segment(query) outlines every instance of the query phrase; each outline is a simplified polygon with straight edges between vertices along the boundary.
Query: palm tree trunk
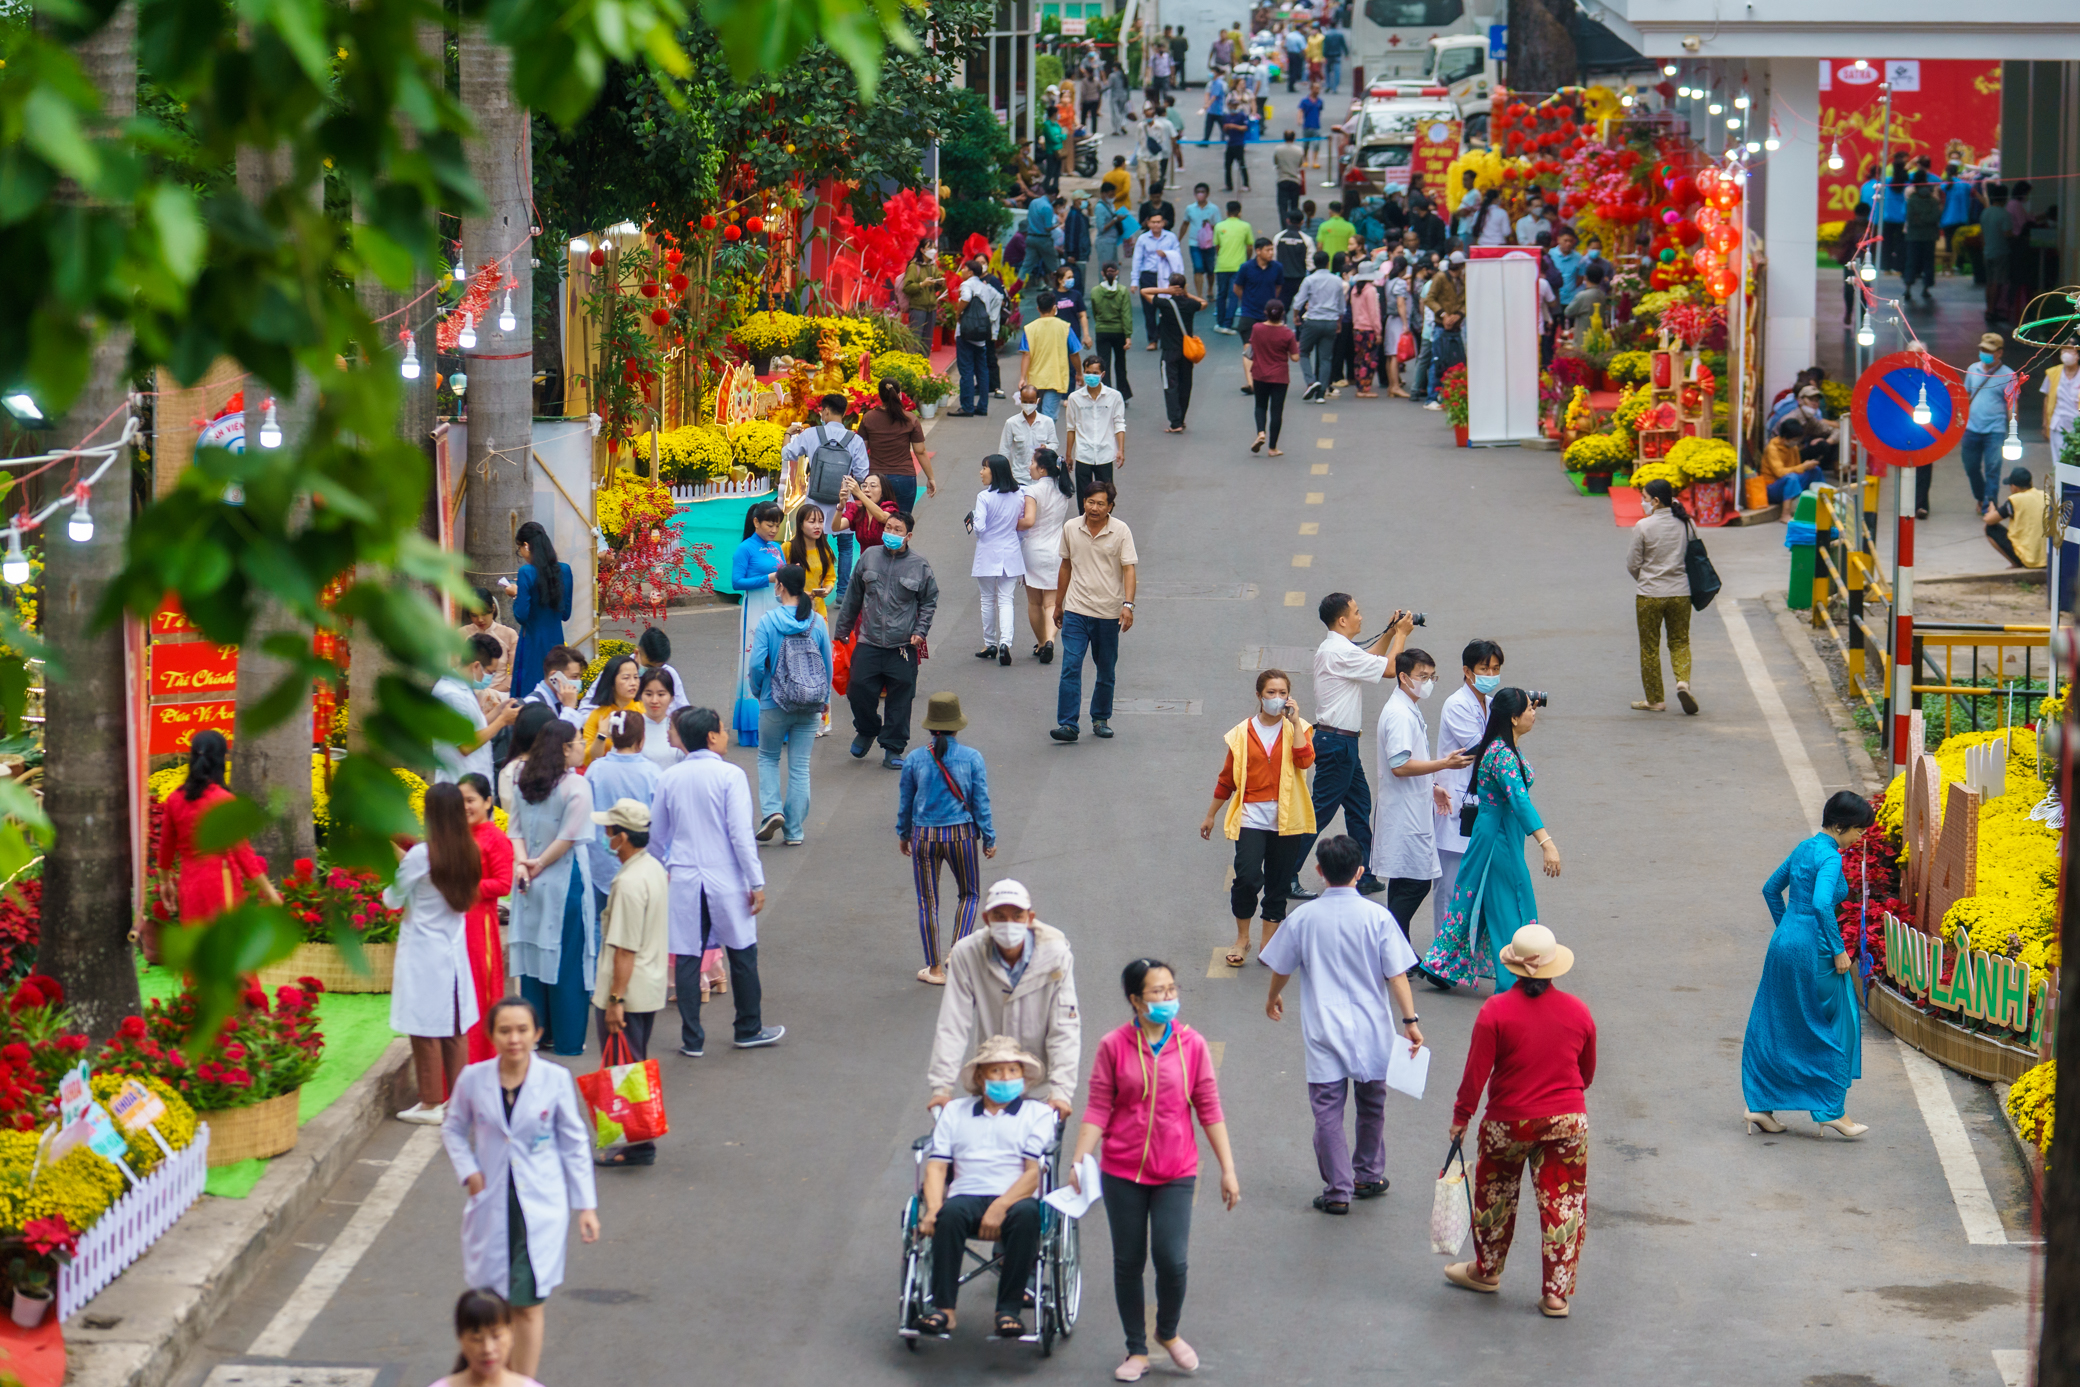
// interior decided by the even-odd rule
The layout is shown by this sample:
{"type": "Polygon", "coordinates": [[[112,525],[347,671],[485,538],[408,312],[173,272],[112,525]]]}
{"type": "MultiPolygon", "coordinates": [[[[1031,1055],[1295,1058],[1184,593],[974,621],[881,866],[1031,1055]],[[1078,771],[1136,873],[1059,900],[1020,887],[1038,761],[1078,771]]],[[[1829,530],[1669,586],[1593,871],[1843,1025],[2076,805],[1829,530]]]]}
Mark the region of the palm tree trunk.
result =
{"type": "Polygon", "coordinates": [[[1543,95],[1577,83],[1579,73],[1575,47],[1570,26],[1576,7],[1575,0],[1508,0],[1509,49],[1508,70],[1510,90],[1543,95]]]}

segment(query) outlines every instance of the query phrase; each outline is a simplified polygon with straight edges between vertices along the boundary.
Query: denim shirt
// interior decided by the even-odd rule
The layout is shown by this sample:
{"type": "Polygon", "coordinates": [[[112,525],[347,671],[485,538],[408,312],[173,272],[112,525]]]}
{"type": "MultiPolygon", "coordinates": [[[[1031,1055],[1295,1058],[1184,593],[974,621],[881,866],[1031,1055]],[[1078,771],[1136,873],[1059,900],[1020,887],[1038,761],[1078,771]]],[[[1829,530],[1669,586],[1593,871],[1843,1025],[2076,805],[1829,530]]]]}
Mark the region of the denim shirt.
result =
{"type": "Polygon", "coordinates": [[[909,839],[915,829],[944,827],[973,822],[985,847],[994,847],[995,839],[989,802],[985,762],[980,752],[949,738],[944,764],[967,802],[965,808],[953,795],[935,763],[930,742],[909,751],[903,762],[899,787],[898,836],[909,839]]]}

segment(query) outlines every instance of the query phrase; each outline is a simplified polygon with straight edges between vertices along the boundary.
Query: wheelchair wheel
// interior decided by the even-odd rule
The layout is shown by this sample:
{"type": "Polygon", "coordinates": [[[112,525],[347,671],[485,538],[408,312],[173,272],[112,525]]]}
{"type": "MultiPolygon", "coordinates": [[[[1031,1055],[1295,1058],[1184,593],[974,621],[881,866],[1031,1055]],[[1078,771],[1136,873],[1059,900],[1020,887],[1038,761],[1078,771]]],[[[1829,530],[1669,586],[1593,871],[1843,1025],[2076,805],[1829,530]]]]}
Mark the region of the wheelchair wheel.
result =
{"type": "Polygon", "coordinates": [[[911,1223],[905,1222],[905,1245],[902,1261],[902,1285],[899,1309],[898,1334],[909,1349],[917,1351],[919,1336],[914,1327],[916,1319],[925,1312],[928,1303],[931,1278],[932,1245],[929,1240],[920,1239],[910,1235],[911,1223]]]}
{"type": "Polygon", "coordinates": [[[1054,1241],[1050,1256],[1048,1278],[1053,1293],[1049,1310],[1051,1320],[1060,1337],[1067,1339],[1073,1335],[1079,1314],[1082,1279],[1080,1252],[1080,1221],[1064,1218],[1054,1241]]]}

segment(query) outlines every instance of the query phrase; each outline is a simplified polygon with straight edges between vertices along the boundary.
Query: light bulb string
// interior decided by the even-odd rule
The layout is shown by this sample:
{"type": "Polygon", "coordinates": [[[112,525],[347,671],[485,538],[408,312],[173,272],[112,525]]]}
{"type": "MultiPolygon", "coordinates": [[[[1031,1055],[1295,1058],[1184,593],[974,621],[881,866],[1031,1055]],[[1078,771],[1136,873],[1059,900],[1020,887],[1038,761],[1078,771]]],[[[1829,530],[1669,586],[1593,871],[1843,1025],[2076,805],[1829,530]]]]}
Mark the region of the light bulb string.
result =
{"type": "MultiPolygon", "coordinates": [[[[1909,351],[1918,357],[1923,370],[1958,384],[1964,383],[1969,366],[1960,369],[1930,352],[1905,314],[1902,300],[1882,297],[1859,279],[1855,283],[1863,301],[1863,314],[1874,330],[1879,324],[1880,312],[1887,312],[1909,335],[1909,351]]],[[[2029,375],[2061,348],[2040,347],[2017,367],[2011,367],[2012,378],[2002,386],[2001,393],[2009,413],[2018,413],[2020,394],[2029,375]]]]}
{"type": "MultiPolygon", "coordinates": [[[[381,324],[406,313],[430,297],[437,295],[443,287],[437,280],[432,286],[397,309],[373,319],[374,323],[381,324]]],[[[530,232],[506,252],[487,263],[493,267],[499,268],[502,275],[514,255],[531,244],[535,236],[530,232]]],[[[472,280],[482,273],[484,266],[480,265],[470,276],[472,280]]],[[[461,243],[459,238],[456,243],[459,251],[461,243]]]]}
{"type": "Polygon", "coordinates": [[[123,449],[136,438],[138,423],[133,413],[126,421],[122,436],[112,443],[62,450],[33,458],[8,460],[12,462],[47,460],[46,468],[71,458],[75,463],[87,456],[102,455],[100,466],[83,481],[74,481],[41,509],[32,514],[25,509],[18,510],[6,528],[9,546],[17,545],[22,537],[42,527],[46,520],[70,503],[76,506],[85,502],[94,486],[114,465],[123,449]]]}

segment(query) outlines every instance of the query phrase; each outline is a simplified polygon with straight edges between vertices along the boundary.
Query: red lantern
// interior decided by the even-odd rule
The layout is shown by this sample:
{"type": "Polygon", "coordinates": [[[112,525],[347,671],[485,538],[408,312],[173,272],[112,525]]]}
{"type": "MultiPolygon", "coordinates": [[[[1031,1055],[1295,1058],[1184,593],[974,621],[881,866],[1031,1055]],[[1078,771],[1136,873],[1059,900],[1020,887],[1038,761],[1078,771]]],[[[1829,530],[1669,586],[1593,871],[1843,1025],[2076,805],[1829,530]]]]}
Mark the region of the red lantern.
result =
{"type": "Polygon", "coordinates": [[[703,215],[700,219],[700,225],[702,230],[712,231],[717,225],[717,218],[711,214],[709,215],[703,215]]]}
{"type": "Polygon", "coordinates": [[[1707,279],[1707,287],[1714,296],[1723,299],[1729,299],[1739,290],[1739,277],[1729,269],[1722,268],[1707,279]]]}
{"type": "Polygon", "coordinates": [[[1713,273],[1722,267],[1720,258],[1707,247],[1701,246],[1693,253],[1692,259],[1700,275],[1708,278],[1713,273]]]}
{"type": "Polygon", "coordinates": [[[1697,171],[1692,182],[1700,195],[1708,200],[1718,182],[1719,175],[1716,169],[1709,167],[1697,171]]]}
{"type": "Polygon", "coordinates": [[[1729,254],[1740,242],[1739,232],[1733,227],[1722,222],[1709,230],[1705,235],[1706,242],[1714,252],[1723,257],[1729,254]]]}
{"type": "Polygon", "coordinates": [[[1712,199],[1722,212],[1730,212],[1742,202],[1742,190],[1738,184],[1729,179],[1722,178],[1714,190],[1712,199]]]}
{"type": "Polygon", "coordinates": [[[689,278],[683,273],[678,273],[673,275],[670,281],[671,290],[676,294],[682,294],[688,289],[690,282],[689,278]]]}
{"type": "Polygon", "coordinates": [[[725,241],[734,242],[741,238],[741,228],[734,224],[724,227],[723,234],[725,241]]]}
{"type": "Polygon", "coordinates": [[[676,247],[666,252],[666,260],[668,264],[675,267],[682,263],[684,253],[676,247]]]}
{"type": "Polygon", "coordinates": [[[1668,200],[1677,207],[1686,207],[1701,200],[1694,180],[1686,176],[1675,178],[1670,187],[1668,200]]]}
{"type": "Polygon", "coordinates": [[[1694,216],[1695,223],[1708,234],[1713,228],[1722,224],[1724,220],[1721,213],[1707,202],[1694,216]]]}
{"type": "Polygon", "coordinates": [[[1678,222],[1672,229],[1672,234],[1679,243],[1685,246],[1697,245],[1703,234],[1694,222],[1685,219],[1678,222]]]}
{"type": "Polygon", "coordinates": [[[754,233],[761,233],[766,229],[762,217],[753,216],[746,223],[748,230],[754,233]]]}
{"type": "Polygon", "coordinates": [[[659,286],[655,281],[647,281],[641,285],[641,292],[645,298],[656,298],[660,291],[659,286]]]}
{"type": "Polygon", "coordinates": [[[587,257],[590,264],[595,267],[601,267],[605,264],[606,255],[604,249],[594,248],[587,257]]]}
{"type": "Polygon", "coordinates": [[[662,306],[653,310],[650,316],[652,323],[662,328],[670,322],[670,310],[662,306]]]}

